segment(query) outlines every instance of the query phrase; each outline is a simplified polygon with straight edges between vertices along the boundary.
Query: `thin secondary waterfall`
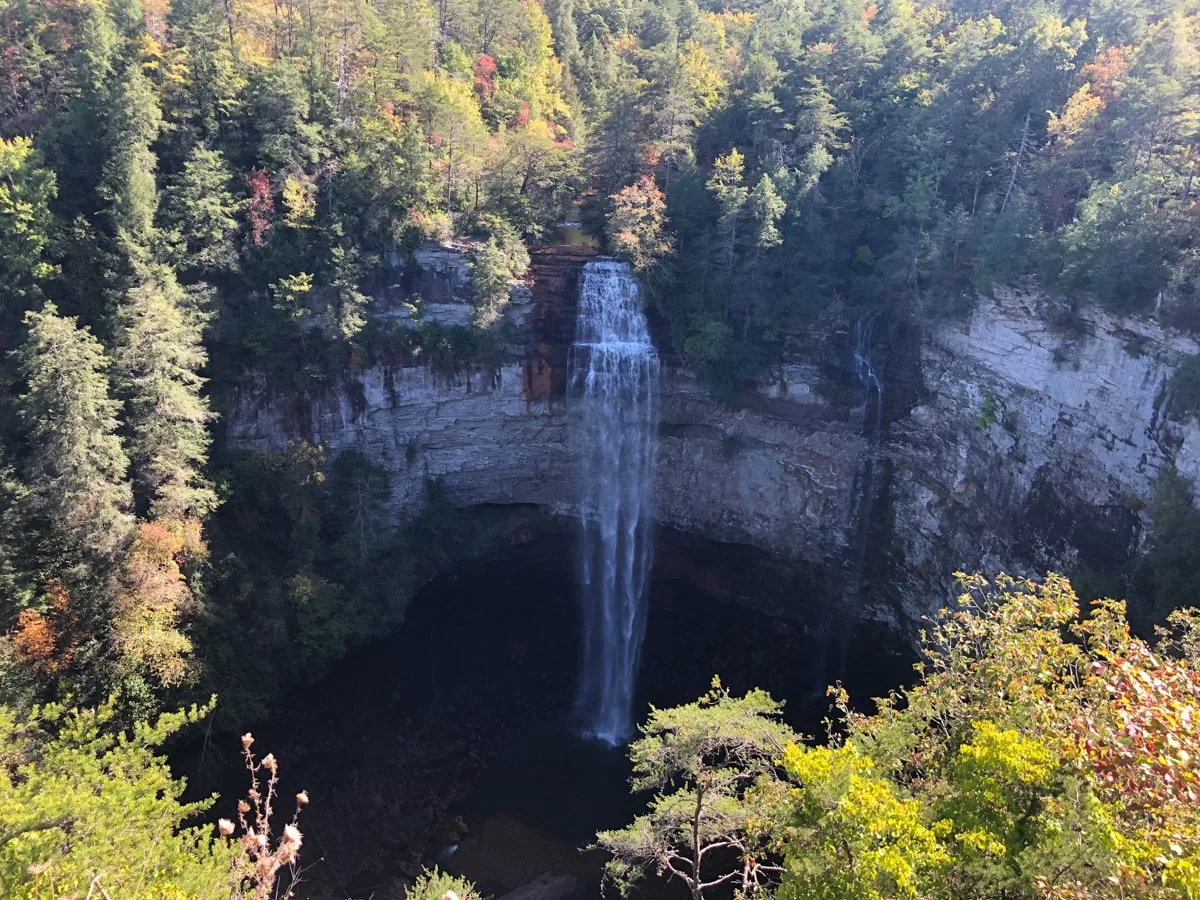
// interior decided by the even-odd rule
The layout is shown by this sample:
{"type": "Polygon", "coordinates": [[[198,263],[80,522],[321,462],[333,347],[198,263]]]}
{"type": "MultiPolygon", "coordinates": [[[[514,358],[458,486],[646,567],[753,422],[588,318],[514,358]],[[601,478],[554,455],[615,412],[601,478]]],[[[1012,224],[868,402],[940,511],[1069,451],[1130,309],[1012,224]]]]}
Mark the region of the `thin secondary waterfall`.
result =
{"type": "Polygon", "coordinates": [[[860,609],[871,522],[874,507],[877,470],[877,446],[883,425],[883,404],[884,384],[876,369],[873,357],[874,329],[877,313],[872,311],[856,320],[853,331],[851,353],[853,366],[852,373],[861,398],[864,434],[867,444],[859,473],[851,539],[847,561],[850,570],[845,603],[832,610],[827,618],[817,626],[824,639],[818,642],[812,657],[813,699],[824,696],[826,685],[845,677],[852,634],[860,609]]]}
{"type": "Polygon", "coordinates": [[[863,393],[864,429],[868,442],[868,448],[862,471],[862,498],[858,513],[858,531],[855,544],[854,592],[856,603],[861,592],[871,517],[875,500],[876,460],[876,448],[882,425],[884,384],[875,371],[872,353],[876,312],[872,312],[856,320],[853,353],[856,380],[863,393]],[[872,407],[872,391],[875,395],[872,407]]]}
{"type": "Polygon", "coordinates": [[[576,706],[582,732],[615,746],[632,735],[634,687],[645,628],[648,581],[652,552],[651,505],[656,447],[659,360],[649,336],[637,283],[625,263],[596,259],[584,265],[580,283],[576,338],[569,365],[570,401],[577,405],[575,427],[580,449],[580,490],[582,535],[580,553],[583,603],[582,674],[576,706]]]}
{"type": "Polygon", "coordinates": [[[870,391],[876,391],[876,404],[872,430],[878,431],[882,412],[882,404],[883,384],[875,371],[872,358],[872,349],[874,325],[878,313],[872,312],[858,319],[855,324],[853,354],[855,365],[855,376],[859,385],[865,392],[864,403],[870,405],[870,391]]]}

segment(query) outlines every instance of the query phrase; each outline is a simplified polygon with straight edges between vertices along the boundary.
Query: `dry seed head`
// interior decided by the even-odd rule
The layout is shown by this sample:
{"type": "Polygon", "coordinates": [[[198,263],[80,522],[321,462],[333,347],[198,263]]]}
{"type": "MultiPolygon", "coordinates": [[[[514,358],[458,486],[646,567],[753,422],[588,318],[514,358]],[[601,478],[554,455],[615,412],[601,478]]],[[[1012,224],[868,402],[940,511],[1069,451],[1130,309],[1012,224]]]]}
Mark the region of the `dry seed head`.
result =
{"type": "Polygon", "coordinates": [[[224,837],[231,836],[234,832],[234,825],[229,819],[221,818],[218,822],[218,830],[220,835],[224,837]]]}

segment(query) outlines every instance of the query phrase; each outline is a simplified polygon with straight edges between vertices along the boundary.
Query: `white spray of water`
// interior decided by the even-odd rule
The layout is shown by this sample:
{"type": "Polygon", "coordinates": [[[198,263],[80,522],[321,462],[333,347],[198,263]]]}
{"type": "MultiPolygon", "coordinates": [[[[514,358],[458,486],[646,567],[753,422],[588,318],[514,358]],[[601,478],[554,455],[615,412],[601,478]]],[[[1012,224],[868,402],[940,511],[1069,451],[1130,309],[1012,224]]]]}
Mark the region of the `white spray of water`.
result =
{"type": "Polygon", "coordinates": [[[580,443],[581,571],[583,600],[582,673],[577,703],[581,729],[587,735],[615,746],[633,734],[633,701],[640,652],[645,631],[648,578],[652,557],[651,504],[656,448],[659,361],[648,332],[637,283],[626,265],[609,259],[586,263],[581,276],[576,337],[569,366],[570,400],[576,407],[575,433],[580,443]]]}

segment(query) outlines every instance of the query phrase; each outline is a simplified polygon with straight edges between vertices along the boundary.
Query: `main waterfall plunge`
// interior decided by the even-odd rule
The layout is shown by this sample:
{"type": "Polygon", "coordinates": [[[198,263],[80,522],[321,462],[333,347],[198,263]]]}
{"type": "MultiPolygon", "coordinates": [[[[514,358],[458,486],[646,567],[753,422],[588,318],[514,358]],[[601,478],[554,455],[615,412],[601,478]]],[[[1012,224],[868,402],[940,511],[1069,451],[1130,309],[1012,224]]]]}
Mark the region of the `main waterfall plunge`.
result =
{"type": "Polygon", "coordinates": [[[648,579],[652,555],[652,494],[656,448],[659,361],[647,329],[637,282],[625,264],[606,260],[587,262],[581,275],[576,340],[571,352],[569,396],[577,408],[580,465],[582,616],[582,670],[576,709],[583,733],[615,746],[633,733],[633,699],[639,656],[645,630],[648,579]]]}

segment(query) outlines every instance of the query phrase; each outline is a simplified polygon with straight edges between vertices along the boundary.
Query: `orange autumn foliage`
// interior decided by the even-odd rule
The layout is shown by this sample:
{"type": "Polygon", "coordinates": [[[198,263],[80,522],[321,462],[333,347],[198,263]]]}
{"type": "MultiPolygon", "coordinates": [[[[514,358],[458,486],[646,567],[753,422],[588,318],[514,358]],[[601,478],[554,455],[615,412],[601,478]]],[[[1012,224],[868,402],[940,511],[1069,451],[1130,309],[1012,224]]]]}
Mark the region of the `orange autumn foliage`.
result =
{"type": "Polygon", "coordinates": [[[20,612],[17,622],[17,629],[13,635],[13,641],[21,653],[28,658],[47,668],[55,668],[54,654],[57,646],[57,636],[47,619],[40,613],[32,609],[25,609],[20,612]]]}
{"type": "Polygon", "coordinates": [[[55,672],[68,662],[76,642],[71,635],[72,617],[69,609],[70,597],[61,582],[54,580],[47,585],[46,596],[48,607],[44,613],[32,608],[23,609],[18,615],[16,628],[10,637],[20,653],[45,672],[55,672]]]}
{"type": "Polygon", "coordinates": [[[176,686],[187,681],[192,673],[192,644],[181,630],[182,620],[197,602],[185,576],[184,567],[206,552],[199,520],[188,519],[163,519],[140,523],[123,568],[113,629],[116,644],[125,659],[136,667],[146,669],[164,686],[176,686]]]}
{"type": "Polygon", "coordinates": [[[1114,45],[1106,48],[1097,55],[1094,61],[1082,67],[1080,74],[1081,78],[1091,83],[1093,91],[1106,104],[1112,101],[1123,85],[1125,77],[1130,70],[1133,54],[1132,48],[1121,45],[1114,45]]]}

